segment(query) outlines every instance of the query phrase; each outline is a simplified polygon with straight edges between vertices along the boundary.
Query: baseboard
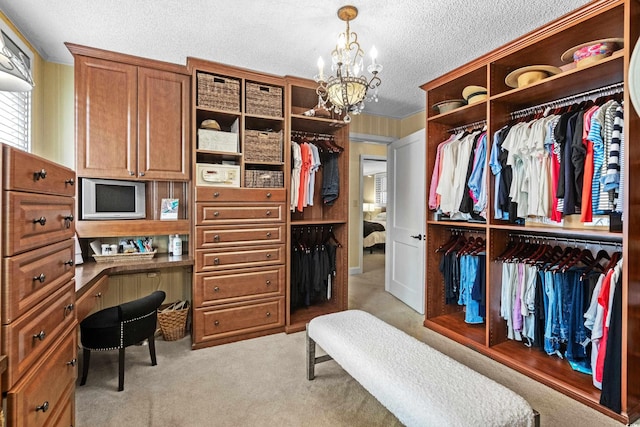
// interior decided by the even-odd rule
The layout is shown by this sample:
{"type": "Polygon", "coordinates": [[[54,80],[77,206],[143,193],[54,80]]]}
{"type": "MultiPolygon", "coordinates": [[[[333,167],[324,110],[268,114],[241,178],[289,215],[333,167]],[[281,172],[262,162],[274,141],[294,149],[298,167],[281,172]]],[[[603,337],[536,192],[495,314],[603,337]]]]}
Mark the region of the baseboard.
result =
{"type": "Polygon", "coordinates": [[[349,270],[349,275],[356,275],[361,274],[363,273],[362,268],[361,266],[357,267],[350,267],[349,270]]]}

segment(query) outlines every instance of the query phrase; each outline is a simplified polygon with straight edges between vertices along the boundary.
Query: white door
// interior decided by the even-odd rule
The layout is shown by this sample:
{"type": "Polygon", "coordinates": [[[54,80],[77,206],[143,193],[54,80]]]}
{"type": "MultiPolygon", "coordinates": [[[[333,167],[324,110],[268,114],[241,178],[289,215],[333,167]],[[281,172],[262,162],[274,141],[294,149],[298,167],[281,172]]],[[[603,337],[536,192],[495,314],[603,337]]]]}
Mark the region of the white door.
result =
{"type": "Polygon", "coordinates": [[[423,129],[415,133],[391,143],[388,148],[387,159],[387,191],[388,195],[387,206],[387,220],[385,280],[385,289],[420,314],[424,314],[425,240],[425,196],[425,131],[423,129]]]}

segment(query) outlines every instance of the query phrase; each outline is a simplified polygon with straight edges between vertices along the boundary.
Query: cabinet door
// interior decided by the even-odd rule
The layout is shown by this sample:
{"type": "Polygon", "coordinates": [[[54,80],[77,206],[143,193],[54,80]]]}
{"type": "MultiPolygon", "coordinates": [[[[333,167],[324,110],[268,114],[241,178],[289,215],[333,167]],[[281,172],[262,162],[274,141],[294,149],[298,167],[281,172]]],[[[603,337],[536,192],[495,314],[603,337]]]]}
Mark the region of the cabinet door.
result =
{"type": "Polygon", "coordinates": [[[86,57],[78,56],[76,69],[77,153],[77,175],[110,178],[129,178],[137,173],[136,167],[137,159],[137,126],[136,122],[137,106],[137,67],[121,63],[86,57]]]}
{"type": "Polygon", "coordinates": [[[188,180],[190,175],[189,166],[189,124],[190,76],[163,71],[144,68],[138,68],[138,178],[153,180],[188,180]]]}

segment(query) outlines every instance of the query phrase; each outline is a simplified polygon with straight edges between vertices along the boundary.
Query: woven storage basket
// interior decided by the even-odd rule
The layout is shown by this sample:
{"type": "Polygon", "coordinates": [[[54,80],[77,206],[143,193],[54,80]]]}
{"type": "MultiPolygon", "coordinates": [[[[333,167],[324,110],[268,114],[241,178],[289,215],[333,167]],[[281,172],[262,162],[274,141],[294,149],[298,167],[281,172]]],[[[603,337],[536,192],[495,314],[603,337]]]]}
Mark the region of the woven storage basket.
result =
{"type": "Polygon", "coordinates": [[[282,162],[282,152],[283,144],[282,131],[276,132],[265,132],[253,130],[245,130],[244,157],[245,161],[276,162],[282,162]]]}
{"type": "Polygon", "coordinates": [[[264,85],[248,82],[246,84],[246,113],[274,117],[283,117],[282,104],[283,106],[282,88],[273,86],[264,85]]]}
{"type": "Polygon", "coordinates": [[[253,170],[247,169],[245,172],[245,187],[252,188],[279,188],[284,187],[283,171],[259,170],[253,170]]]}
{"type": "Polygon", "coordinates": [[[165,341],[172,341],[185,337],[187,318],[189,311],[189,302],[185,300],[185,305],[180,309],[172,309],[181,302],[178,302],[171,304],[165,309],[159,309],[157,315],[159,324],[165,341]]]}
{"type": "Polygon", "coordinates": [[[240,81],[236,79],[205,73],[197,73],[197,105],[201,107],[238,112],[240,111],[240,81]]]}

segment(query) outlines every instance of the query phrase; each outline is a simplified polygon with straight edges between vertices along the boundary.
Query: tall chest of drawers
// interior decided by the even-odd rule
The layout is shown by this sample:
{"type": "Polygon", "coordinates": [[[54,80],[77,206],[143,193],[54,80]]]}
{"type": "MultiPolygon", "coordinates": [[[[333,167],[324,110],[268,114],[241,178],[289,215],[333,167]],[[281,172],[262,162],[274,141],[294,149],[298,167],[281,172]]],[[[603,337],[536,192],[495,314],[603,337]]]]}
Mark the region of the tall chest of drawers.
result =
{"type": "Polygon", "coordinates": [[[8,361],[7,368],[2,377],[2,391],[6,394],[7,426],[21,426],[75,425],[74,407],[77,351],[75,299],[75,248],[73,238],[75,231],[75,174],[72,170],[39,157],[2,145],[2,222],[1,245],[2,249],[1,322],[1,348],[8,361]]]}
{"type": "Polygon", "coordinates": [[[286,194],[284,189],[262,189],[207,187],[196,187],[195,257],[195,275],[193,283],[193,347],[197,348],[249,338],[284,330],[285,312],[286,214],[286,194]]]}

